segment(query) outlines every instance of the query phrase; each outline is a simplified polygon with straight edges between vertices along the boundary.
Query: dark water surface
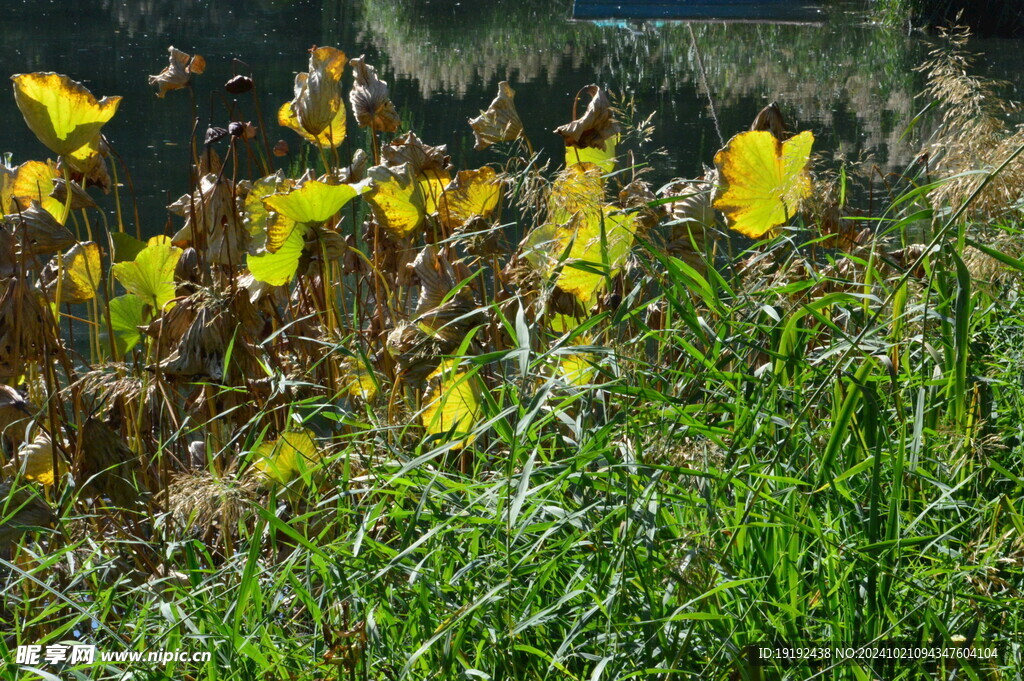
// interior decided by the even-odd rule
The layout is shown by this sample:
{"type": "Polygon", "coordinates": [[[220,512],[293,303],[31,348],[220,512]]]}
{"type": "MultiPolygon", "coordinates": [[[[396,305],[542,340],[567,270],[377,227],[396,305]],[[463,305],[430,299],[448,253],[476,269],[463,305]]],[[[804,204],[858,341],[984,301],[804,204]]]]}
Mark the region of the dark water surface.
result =
{"type": "MultiPolygon", "coordinates": [[[[194,84],[201,124],[227,125],[226,103],[237,99],[222,92],[223,83],[236,72],[254,74],[270,142],[286,139],[294,153],[302,146],[297,135],[276,125],[276,109],[290,98],[294,73],[305,70],[311,45],[335,45],[352,57],[364,53],[391,85],[392,97],[407,123],[429,143],[447,143],[456,167],[474,167],[495,158],[492,152],[474,152],[467,119],[487,106],[500,79],[509,79],[517,91],[516,102],[531,140],[554,155],[561,153],[561,140],[550,131],[571,118],[573,97],[579,88],[595,81],[633,100],[639,118],[656,111],[651,148],[665,150],[655,161],[655,179],[694,175],[711,159],[721,140],[748,126],[759,107],[778,99],[794,128],[815,130],[819,152],[877,163],[883,171],[898,170],[914,157],[925,129],[904,135],[907,124],[924,105],[916,97],[923,80],[913,69],[930,49],[926,36],[909,36],[866,24],[862,2],[827,2],[822,26],[603,22],[571,21],[571,0],[218,0],[61,1],[27,0],[8,3],[0,17],[0,63],[8,73],[56,70],[84,83],[98,96],[123,95],[117,117],[103,129],[130,168],[137,190],[145,234],[164,232],[168,216],[162,206],[187,191],[191,102],[186,90],[158,99],[146,79],[166,66],[168,45],[205,56],[209,68],[194,84]]],[[[15,163],[49,154],[24,125],[9,88],[0,98],[0,151],[12,151],[15,163]]],[[[979,72],[1012,81],[1008,94],[1020,97],[1024,82],[1019,46],[1011,41],[978,41],[979,72]]],[[[251,97],[237,97],[241,119],[257,120],[251,97]]],[[[361,146],[363,137],[349,115],[349,139],[361,146]]]]}

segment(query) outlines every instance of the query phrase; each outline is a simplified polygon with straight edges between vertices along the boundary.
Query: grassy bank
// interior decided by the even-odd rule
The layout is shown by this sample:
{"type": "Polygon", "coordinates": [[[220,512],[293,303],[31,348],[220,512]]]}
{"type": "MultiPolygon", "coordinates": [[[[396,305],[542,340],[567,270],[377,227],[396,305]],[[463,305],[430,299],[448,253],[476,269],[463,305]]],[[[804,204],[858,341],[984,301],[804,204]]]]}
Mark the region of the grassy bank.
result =
{"type": "MultiPolygon", "coordinates": [[[[926,156],[868,201],[872,178],[791,166],[762,201],[785,197],[782,222],[752,227],[728,207],[729,186],[749,165],[740,148],[776,164],[810,136],[738,135],[715,159],[719,177],[649,188],[642,173],[648,122],[591,89],[566,118],[566,168],[537,168],[526,122],[499,95],[479,125],[496,145],[489,167],[456,173],[439,149],[406,135],[372,74],[362,71],[347,123],[338,119],[338,54],[317,50],[306,86],[279,114],[295,131],[287,150],[262,137],[269,123],[243,81],[224,126],[192,141],[196,183],[179,202],[166,239],[137,240],[128,177],[111,140],[64,149],[30,104],[21,110],[62,165],[6,168],[0,292],[0,413],[5,461],[0,531],[4,661],[26,644],[88,643],[103,651],[209,653],[209,661],[6,666],[14,678],[332,679],[808,679],[1016,678],[1021,664],[1024,491],[1020,208],[1022,134],[1004,126],[990,84],[970,78],[956,40],[926,67],[943,124],[926,156]],[[991,660],[944,658],[751,664],[747,646],[770,643],[862,646],[897,640],[914,647],[1000,651],[991,660]],[[60,188],[78,181],[101,206],[60,188]]],[[[185,98],[204,86],[198,59],[172,55],[171,70],[153,80],[185,98]]],[[[22,98],[61,98],[69,85],[39,78],[16,81],[22,98]]]]}

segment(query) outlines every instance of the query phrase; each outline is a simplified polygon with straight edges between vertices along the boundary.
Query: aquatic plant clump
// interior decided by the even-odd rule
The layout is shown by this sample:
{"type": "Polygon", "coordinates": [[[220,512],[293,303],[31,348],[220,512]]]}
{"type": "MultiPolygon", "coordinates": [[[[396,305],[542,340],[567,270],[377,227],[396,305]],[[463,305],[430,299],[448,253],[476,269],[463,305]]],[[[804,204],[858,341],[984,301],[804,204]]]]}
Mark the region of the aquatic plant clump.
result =
{"type": "MultiPolygon", "coordinates": [[[[0,568],[7,647],[61,642],[70,633],[105,649],[189,648],[211,652],[211,662],[174,661],[162,671],[171,678],[577,678],[744,677],[749,646],[768,640],[910,641],[965,645],[1006,634],[1022,623],[1002,606],[1021,580],[1019,443],[1012,436],[1024,404],[1019,380],[1020,293],[1019,218],[1009,201],[1020,146],[1006,129],[990,131],[1006,153],[970,190],[923,175],[903,178],[908,189],[867,214],[850,201],[858,180],[813,158],[814,133],[787,131],[780,109],[771,104],[715,154],[703,176],[651,187],[643,163],[647,135],[619,98],[593,83],[565,102],[566,124],[544,132],[519,115],[509,81],[466,128],[493,160],[477,168],[455,168],[446,145],[428,143],[407,127],[374,65],[321,45],[268,126],[257,105],[258,74],[235,76],[224,87],[239,99],[218,120],[192,121],[190,182],[170,206],[167,234],[148,234],[124,209],[132,201],[111,129],[120,98],[99,98],[65,75],[34,72],[13,77],[15,99],[30,131],[57,157],[0,166],[0,568]],[[1012,222],[970,229],[978,208],[1012,222]],[[560,142],[554,162],[532,146],[544,136],[560,142]],[[269,143],[286,128],[295,144],[269,143]]],[[[170,47],[167,67],[149,79],[161,99],[202,88],[205,59],[170,47]]],[[[98,661],[73,671],[113,679],[124,670],[98,661]]],[[[844,667],[851,679],[877,676],[880,666],[867,660],[844,667]]],[[[961,174],[970,157],[950,142],[944,162],[961,174]]],[[[911,661],[913,673],[948,672],[945,659],[911,661]]],[[[1020,661],[1009,652],[982,669],[996,675],[1020,661]]]]}

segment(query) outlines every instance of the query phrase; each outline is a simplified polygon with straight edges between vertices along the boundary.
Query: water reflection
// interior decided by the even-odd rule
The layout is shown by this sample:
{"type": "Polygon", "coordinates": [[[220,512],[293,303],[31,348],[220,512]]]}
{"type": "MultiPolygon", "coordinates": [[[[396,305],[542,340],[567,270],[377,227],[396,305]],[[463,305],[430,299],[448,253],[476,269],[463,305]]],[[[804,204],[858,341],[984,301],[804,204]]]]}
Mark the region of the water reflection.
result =
{"type": "MultiPolygon", "coordinates": [[[[222,0],[216,3],[194,0],[93,1],[72,4],[28,0],[10,5],[0,21],[5,40],[0,47],[0,60],[10,72],[53,69],[84,81],[97,95],[123,94],[122,110],[106,129],[135,176],[147,233],[164,229],[164,203],[187,190],[188,139],[192,104],[187,93],[177,92],[160,101],[146,84],[146,76],[164,68],[168,44],[205,55],[210,68],[198,81],[196,108],[203,122],[226,123],[222,95],[209,93],[244,67],[231,62],[236,58],[250,65],[256,77],[271,142],[281,137],[297,148],[299,139],[276,125],[272,112],[289,97],[294,72],[305,69],[306,51],[313,44],[337,45],[353,56],[363,52],[392,85],[392,95],[404,118],[430,143],[447,142],[458,165],[480,164],[493,157],[472,151],[472,136],[466,121],[489,102],[500,79],[511,79],[517,91],[517,104],[533,142],[556,153],[560,142],[550,131],[569,118],[574,94],[582,86],[595,81],[634,97],[640,114],[656,110],[654,144],[669,152],[655,166],[660,178],[696,174],[719,145],[718,128],[725,137],[747,126],[755,111],[776,98],[799,128],[815,129],[821,149],[854,157],[868,154],[884,170],[901,168],[917,150],[919,140],[903,130],[920,105],[913,99],[921,84],[913,69],[928,48],[922,40],[868,26],[847,2],[828,2],[828,20],[822,27],[570,21],[571,1],[525,0],[222,0]]],[[[14,151],[16,162],[46,154],[26,129],[10,95],[0,98],[0,123],[5,131],[0,150],[14,151]]],[[[994,62],[995,75],[1023,82],[1012,61],[994,62]]],[[[238,99],[238,116],[255,120],[257,115],[250,99],[238,99]]]]}

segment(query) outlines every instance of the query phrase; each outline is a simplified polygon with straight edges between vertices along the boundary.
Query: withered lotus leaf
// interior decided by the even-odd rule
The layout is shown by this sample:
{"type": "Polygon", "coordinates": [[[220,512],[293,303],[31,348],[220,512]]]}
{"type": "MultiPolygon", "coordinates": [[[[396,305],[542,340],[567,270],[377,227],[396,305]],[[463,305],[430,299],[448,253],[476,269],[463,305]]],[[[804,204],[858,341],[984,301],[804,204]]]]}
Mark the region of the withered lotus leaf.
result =
{"type": "Polygon", "coordinates": [[[76,242],[74,235],[49,212],[43,209],[39,202],[33,199],[29,203],[28,208],[15,215],[11,215],[6,218],[13,226],[13,231],[16,241],[23,249],[27,255],[39,255],[52,253],[71,246],[76,242]]]}
{"type": "Polygon", "coordinates": [[[779,141],[784,141],[792,137],[786,131],[786,125],[784,117],[780,108],[776,102],[772,102],[761,110],[754,119],[750,128],[751,131],[770,131],[779,141]]]}
{"type": "Polygon", "coordinates": [[[387,83],[378,77],[375,68],[365,62],[365,54],[350,61],[355,77],[355,84],[349,96],[357,122],[362,127],[367,127],[378,132],[395,132],[402,121],[390,98],[387,83]]]}
{"type": "Polygon", "coordinates": [[[49,299],[54,302],[75,304],[85,302],[94,298],[102,277],[102,268],[100,247],[94,242],[82,242],[75,245],[60,258],[60,263],[56,257],[49,263],[42,276],[46,283],[46,292],[49,299]],[[59,301],[56,299],[59,292],[59,301]]]}
{"type": "Polygon", "coordinates": [[[450,158],[447,154],[447,145],[429,146],[424,143],[411,131],[395,138],[390,144],[384,146],[381,151],[385,166],[393,169],[406,164],[413,177],[432,171],[438,173],[447,173],[451,167],[450,158]]]}
{"type": "Polygon", "coordinates": [[[4,508],[4,514],[0,520],[0,551],[6,551],[23,534],[45,527],[51,527],[56,521],[56,517],[43,491],[31,486],[25,486],[15,489],[11,482],[3,481],[0,485],[0,507],[4,508]]]}
{"type": "Polygon", "coordinates": [[[563,137],[567,147],[573,147],[605,149],[605,141],[612,137],[620,132],[620,127],[614,119],[610,101],[606,93],[599,86],[591,84],[582,90],[592,97],[583,115],[569,123],[558,128],[554,131],[563,137]]]}
{"type": "Polygon", "coordinates": [[[476,170],[459,171],[453,181],[445,187],[438,205],[438,213],[441,221],[450,230],[456,230],[474,217],[489,218],[498,205],[501,186],[493,169],[485,166],[476,170]]]}
{"type": "Polygon", "coordinates": [[[155,310],[161,310],[175,297],[174,270],[183,250],[173,245],[166,237],[152,237],[144,249],[137,254],[133,261],[117,263],[112,266],[112,274],[128,292],[138,296],[148,305],[155,310]]]}
{"type": "Polygon", "coordinates": [[[254,378],[262,373],[251,343],[252,338],[262,326],[262,319],[245,292],[227,295],[205,288],[183,300],[172,312],[185,311],[190,312],[187,329],[179,335],[169,328],[160,331],[171,342],[178,340],[171,355],[160,363],[161,369],[170,376],[203,377],[235,384],[246,377],[254,378]]]}
{"type": "Polygon", "coordinates": [[[24,374],[27,363],[38,361],[43,357],[44,334],[52,334],[53,320],[51,310],[40,292],[32,283],[21,277],[12,277],[0,281],[0,382],[8,383],[24,374]]]}
{"type": "Polygon", "coordinates": [[[241,199],[249,187],[248,183],[239,182],[237,187],[228,179],[213,173],[208,173],[201,178],[199,186],[192,196],[184,195],[168,207],[169,211],[185,218],[185,224],[172,238],[172,242],[179,246],[201,244],[205,246],[205,256],[208,262],[217,264],[230,265],[240,264],[249,245],[249,233],[244,224],[240,208],[244,205],[241,199]]]}
{"type": "Polygon", "coordinates": [[[66,76],[48,72],[12,75],[16,103],[28,126],[41,142],[56,154],[70,155],[89,144],[97,146],[101,128],[116,112],[122,97],[105,97],[99,100],[84,86],[66,76]]]}
{"type": "Polygon", "coordinates": [[[783,143],[769,131],[750,131],[736,135],[714,156],[720,179],[719,195],[713,206],[724,213],[728,219],[730,228],[752,238],[758,238],[793,217],[803,201],[811,192],[811,182],[806,170],[814,140],[813,134],[807,130],[783,143]]]}
{"type": "MultiPolygon", "coordinates": [[[[71,201],[70,206],[71,210],[78,210],[86,208],[94,208],[98,206],[85,189],[75,181],[70,182],[71,192],[71,201]]],[[[53,183],[53,190],[49,196],[58,201],[62,206],[66,204],[68,199],[68,185],[63,178],[54,178],[53,183]]]]}
{"type": "Polygon", "coordinates": [[[280,124],[293,130],[308,141],[323,148],[337,147],[343,142],[346,134],[345,111],[340,82],[347,59],[343,51],[330,47],[321,47],[310,50],[309,72],[296,74],[293,100],[282,105],[278,113],[278,120],[280,124]]]}
{"type": "Polygon", "coordinates": [[[20,443],[24,440],[26,433],[26,427],[30,422],[36,410],[35,406],[22,397],[20,393],[12,387],[0,384],[0,438],[5,438],[16,443],[20,443]]]}
{"type": "Polygon", "coordinates": [[[476,307],[469,288],[463,287],[456,294],[451,293],[460,280],[454,267],[443,254],[439,254],[433,245],[427,244],[409,267],[416,273],[420,285],[420,291],[414,315],[414,322],[420,330],[432,338],[454,343],[465,337],[465,333],[474,322],[472,313],[476,307]]]}
{"type": "Polygon", "coordinates": [[[475,150],[482,150],[498,142],[512,141],[520,137],[523,131],[522,122],[515,107],[514,100],[515,92],[507,81],[501,81],[498,86],[498,94],[490,104],[487,110],[469,121],[475,137],[475,150]]]}
{"type": "Polygon", "coordinates": [[[110,500],[117,508],[129,508],[144,504],[143,496],[147,491],[138,476],[140,464],[139,460],[120,436],[104,422],[94,417],[89,417],[83,425],[80,475],[83,482],[83,490],[87,493],[98,494],[110,500]]]}
{"type": "Polygon", "coordinates": [[[157,85],[159,89],[156,95],[162,99],[168,91],[183,89],[189,85],[192,74],[201,74],[205,69],[205,60],[199,55],[192,56],[169,45],[169,64],[158,74],[154,76],[149,76],[148,81],[150,85],[157,85]]]}
{"type": "Polygon", "coordinates": [[[111,181],[104,157],[107,153],[106,146],[101,137],[97,137],[94,141],[87,144],[70,154],[60,156],[58,160],[57,169],[62,175],[66,170],[73,181],[79,182],[84,187],[95,186],[100,187],[104,193],[109,193],[111,181]]]}

